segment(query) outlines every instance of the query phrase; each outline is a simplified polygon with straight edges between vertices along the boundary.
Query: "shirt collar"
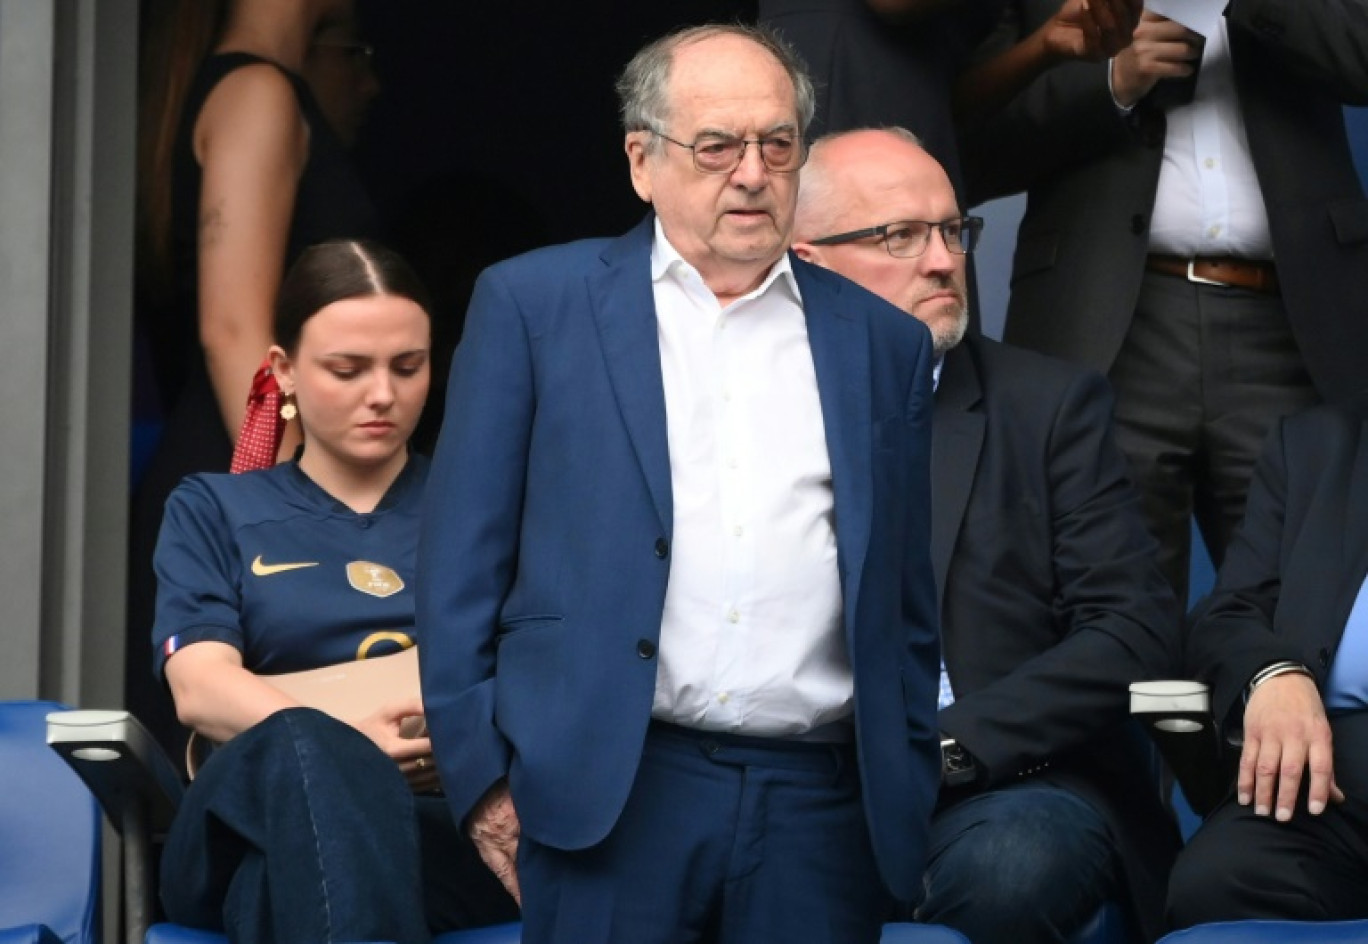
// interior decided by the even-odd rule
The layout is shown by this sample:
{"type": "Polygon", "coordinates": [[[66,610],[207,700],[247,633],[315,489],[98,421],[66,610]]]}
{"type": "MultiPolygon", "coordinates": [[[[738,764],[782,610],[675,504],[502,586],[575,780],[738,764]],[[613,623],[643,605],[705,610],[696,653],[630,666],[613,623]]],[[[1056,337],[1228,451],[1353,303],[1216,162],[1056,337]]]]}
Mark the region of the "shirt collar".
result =
{"type": "MultiPolygon", "coordinates": [[[[665,236],[660,219],[656,217],[653,223],[654,235],[651,253],[651,278],[654,285],[671,276],[677,280],[688,278],[684,273],[692,273],[692,278],[701,284],[702,278],[695,268],[681,256],[665,236]]],[[[781,280],[793,300],[802,301],[788,252],[784,252],[771,268],[765,278],[759,286],[737,300],[740,301],[760,296],[766,293],[775,282],[781,280]]]]}

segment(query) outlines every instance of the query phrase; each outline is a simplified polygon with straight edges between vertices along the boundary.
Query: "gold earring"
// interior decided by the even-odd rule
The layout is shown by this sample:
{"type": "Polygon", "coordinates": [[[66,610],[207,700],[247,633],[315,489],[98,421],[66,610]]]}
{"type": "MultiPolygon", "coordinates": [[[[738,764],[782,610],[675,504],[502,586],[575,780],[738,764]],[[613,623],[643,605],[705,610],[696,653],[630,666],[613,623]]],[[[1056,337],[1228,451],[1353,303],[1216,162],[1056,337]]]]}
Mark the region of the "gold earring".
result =
{"type": "Polygon", "coordinates": [[[294,420],[298,413],[297,407],[293,401],[293,396],[286,393],[284,401],[281,406],[279,412],[280,417],[287,422],[294,420]]]}

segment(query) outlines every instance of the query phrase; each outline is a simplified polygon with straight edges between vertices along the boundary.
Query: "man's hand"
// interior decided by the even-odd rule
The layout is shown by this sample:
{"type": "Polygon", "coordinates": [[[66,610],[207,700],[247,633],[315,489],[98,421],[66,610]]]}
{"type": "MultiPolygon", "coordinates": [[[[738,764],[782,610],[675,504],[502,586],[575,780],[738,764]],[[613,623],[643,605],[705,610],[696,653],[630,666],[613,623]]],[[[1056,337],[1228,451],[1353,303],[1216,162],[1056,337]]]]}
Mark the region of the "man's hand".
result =
{"type": "Polygon", "coordinates": [[[1273,810],[1276,791],[1276,820],[1290,821],[1304,771],[1310,770],[1308,812],[1315,816],[1325,809],[1327,799],[1342,803],[1344,795],[1334,780],[1331,732],[1320,695],[1313,681],[1302,674],[1289,673],[1271,678],[1258,685],[1250,697],[1244,713],[1244,742],[1237,779],[1237,799],[1242,806],[1253,802],[1256,815],[1266,816],[1273,810]]]}
{"type": "Polygon", "coordinates": [[[1112,65],[1112,90],[1118,104],[1127,108],[1133,106],[1163,78],[1180,78],[1192,75],[1201,56],[1203,45],[1202,37],[1181,24],[1146,10],[1135,29],[1132,43],[1116,55],[1112,65]]]}
{"type": "Polygon", "coordinates": [[[513,898],[521,905],[520,891],[516,868],[516,856],[520,832],[519,820],[506,782],[500,781],[487,791],[469,817],[468,832],[483,861],[493,872],[513,898]]]}
{"type": "Polygon", "coordinates": [[[1070,60],[1101,61],[1116,55],[1130,44],[1143,10],[1141,0],[1065,0],[1058,11],[1041,27],[1041,37],[1048,55],[1052,61],[1070,60]]]}

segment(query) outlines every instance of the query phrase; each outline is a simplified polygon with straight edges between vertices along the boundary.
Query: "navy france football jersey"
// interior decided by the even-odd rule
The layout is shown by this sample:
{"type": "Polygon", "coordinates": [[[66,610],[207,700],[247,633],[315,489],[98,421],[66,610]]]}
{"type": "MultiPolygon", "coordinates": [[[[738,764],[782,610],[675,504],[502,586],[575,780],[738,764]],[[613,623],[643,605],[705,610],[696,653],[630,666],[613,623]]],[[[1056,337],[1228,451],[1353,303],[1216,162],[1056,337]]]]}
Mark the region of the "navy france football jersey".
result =
{"type": "Polygon", "coordinates": [[[158,585],[154,638],[154,670],[160,678],[168,655],[201,640],[227,643],[241,651],[245,667],[260,674],[276,674],[391,653],[412,644],[415,613],[413,581],[423,487],[428,473],[428,460],[414,454],[375,511],[360,515],[333,498],[291,462],[240,475],[204,474],[187,477],[168,498],[154,562],[158,585]]]}

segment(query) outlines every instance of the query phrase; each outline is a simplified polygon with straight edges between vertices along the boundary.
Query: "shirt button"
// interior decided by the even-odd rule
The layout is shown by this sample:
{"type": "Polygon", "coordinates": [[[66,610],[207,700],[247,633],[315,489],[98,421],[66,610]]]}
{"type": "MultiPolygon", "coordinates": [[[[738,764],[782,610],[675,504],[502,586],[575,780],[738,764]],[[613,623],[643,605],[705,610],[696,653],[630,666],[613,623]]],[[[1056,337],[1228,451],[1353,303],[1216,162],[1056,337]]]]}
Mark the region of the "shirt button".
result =
{"type": "Polygon", "coordinates": [[[654,657],[656,650],[656,645],[650,639],[640,639],[637,644],[637,653],[640,658],[648,660],[654,657]]]}
{"type": "Polygon", "coordinates": [[[739,538],[744,534],[744,530],[743,526],[738,525],[733,527],[732,532],[734,536],[739,538]]]}
{"type": "Polygon", "coordinates": [[[740,618],[740,613],[735,609],[733,609],[728,612],[727,617],[728,621],[734,624],[739,622],[740,618]]]}
{"type": "Polygon", "coordinates": [[[656,557],[662,559],[667,557],[669,550],[669,546],[668,542],[665,538],[661,537],[655,541],[654,548],[654,552],[656,557]]]}
{"type": "Polygon", "coordinates": [[[1207,169],[1211,169],[1215,167],[1215,160],[1209,157],[1204,160],[1204,165],[1207,169]]]}
{"type": "Polygon", "coordinates": [[[369,517],[363,517],[358,520],[358,524],[361,529],[369,529],[373,523],[369,517]]]}
{"type": "Polygon", "coordinates": [[[727,467],[734,470],[738,468],[739,464],[738,460],[735,458],[731,458],[727,460],[727,467]]]}
{"type": "Polygon", "coordinates": [[[1221,231],[1221,227],[1218,225],[1212,225],[1208,230],[1208,236],[1215,237],[1219,235],[1221,231]]]}
{"type": "Polygon", "coordinates": [[[723,704],[727,703],[729,699],[729,693],[726,692],[722,692],[717,695],[717,701],[723,704]]]}

